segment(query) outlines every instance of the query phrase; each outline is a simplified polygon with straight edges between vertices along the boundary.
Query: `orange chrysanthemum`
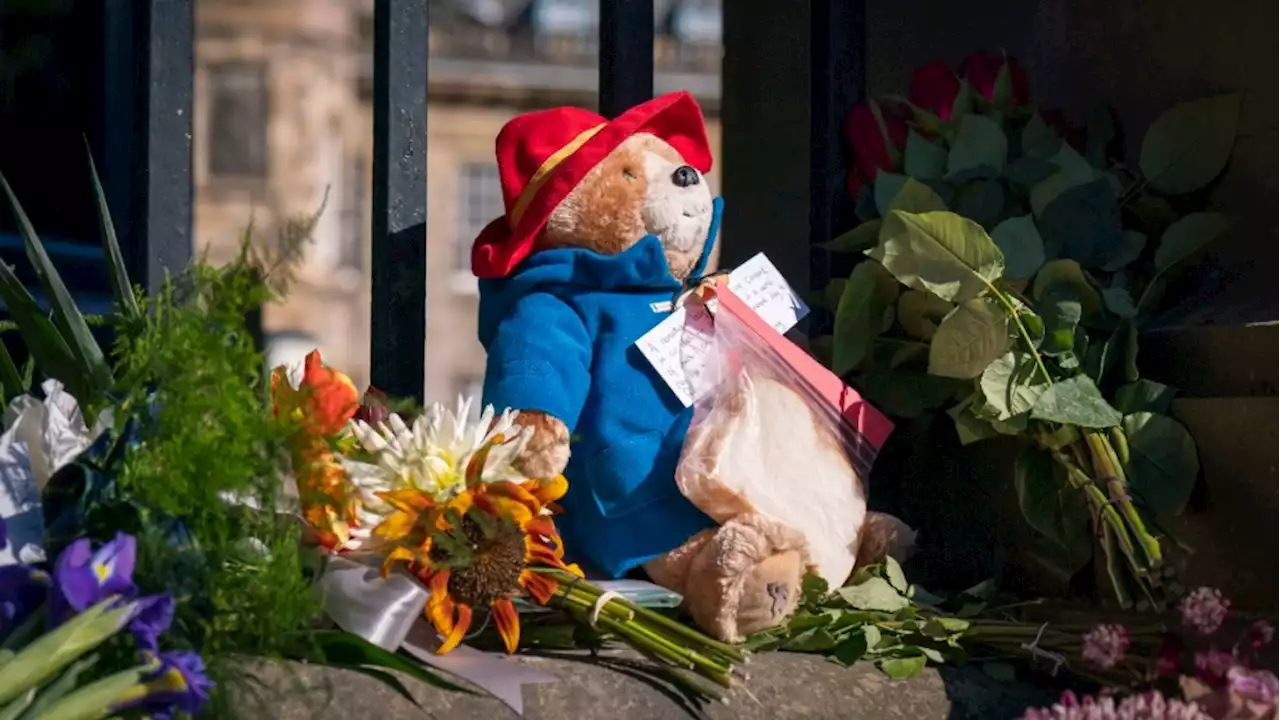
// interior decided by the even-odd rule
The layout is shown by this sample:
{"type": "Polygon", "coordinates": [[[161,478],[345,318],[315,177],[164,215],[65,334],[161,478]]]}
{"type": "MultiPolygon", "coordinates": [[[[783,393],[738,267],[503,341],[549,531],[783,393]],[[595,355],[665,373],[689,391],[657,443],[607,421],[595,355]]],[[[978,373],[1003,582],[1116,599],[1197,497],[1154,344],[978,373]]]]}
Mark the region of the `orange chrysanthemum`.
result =
{"type": "Polygon", "coordinates": [[[443,655],[456,647],[470,628],[475,608],[488,608],[508,652],[515,652],[521,634],[513,596],[522,591],[541,604],[549,602],[558,585],[555,580],[530,568],[541,566],[558,568],[582,575],[577,566],[564,563],[562,543],[551,516],[545,510],[568,489],[563,476],[547,480],[475,484],[446,503],[434,504],[411,492],[385,493],[381,497],[397,509],[376,528],[373,534],[397,544],[385,555],[384,572],[398,561],[406,561],[431,590],[425,613],[444,639],[437,652],[443,655]]]}

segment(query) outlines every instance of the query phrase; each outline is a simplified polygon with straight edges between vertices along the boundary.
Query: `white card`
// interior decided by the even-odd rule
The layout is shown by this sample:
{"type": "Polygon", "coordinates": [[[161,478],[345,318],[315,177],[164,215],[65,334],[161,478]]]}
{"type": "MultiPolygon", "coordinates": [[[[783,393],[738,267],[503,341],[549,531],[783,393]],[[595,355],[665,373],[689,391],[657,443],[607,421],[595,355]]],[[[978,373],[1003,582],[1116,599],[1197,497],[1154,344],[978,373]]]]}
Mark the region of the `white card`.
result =
{"type": "MultiPolygon", "coordinates": [[[[701,305],[685,305],[680,307],[635,343],[684,405],[689,407],[713,387],[716,380],[708,370],[709,349],[713,338],[714,325],[711,317],[701,305]]],[[[762,252],[729,273],[728,287],[781,334],[787,332],[809,312],[808,308],[762,252]]]]}

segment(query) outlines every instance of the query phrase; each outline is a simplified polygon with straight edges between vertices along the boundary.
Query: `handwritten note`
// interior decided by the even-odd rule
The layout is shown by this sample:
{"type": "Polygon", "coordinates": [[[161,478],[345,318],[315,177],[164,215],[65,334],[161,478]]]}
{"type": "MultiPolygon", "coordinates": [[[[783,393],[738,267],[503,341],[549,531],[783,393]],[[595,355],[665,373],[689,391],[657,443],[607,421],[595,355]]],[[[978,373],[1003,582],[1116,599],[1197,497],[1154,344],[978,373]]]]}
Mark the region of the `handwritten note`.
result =
{"type": "MultiPolygon", "coordinates": [[[[636,345],[685,406],[690,406],[713,388],[717,380],[709,361],[714,335],[714,319],[701,304],[679,306],[665,319],[638,340],[636,345]]],[[[781,334],[787,332],[810,311],[764,254],[758,254],[731,272],[728,281],[729,288],[781,334]]]]}
{"type": "Polygon", "coordinates": [[[782,335],[793,327],[809,312],[809,308],[792,289],[776,268],[763,253],[759,253],[730,273],[728,283],[730,290],[754,310],[782,335]]]}

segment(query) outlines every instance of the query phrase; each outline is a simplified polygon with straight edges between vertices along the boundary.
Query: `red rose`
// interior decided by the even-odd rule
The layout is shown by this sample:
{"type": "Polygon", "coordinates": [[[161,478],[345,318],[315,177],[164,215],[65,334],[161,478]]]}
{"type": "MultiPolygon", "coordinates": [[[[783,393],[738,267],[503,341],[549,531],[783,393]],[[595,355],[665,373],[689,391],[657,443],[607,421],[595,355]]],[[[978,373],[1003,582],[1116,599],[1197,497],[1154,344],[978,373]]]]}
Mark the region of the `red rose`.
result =
{"type": "Polygon", "coordinates": [[[1013,106],[1025,105],[1028,101],[1028,78],[1025,70],[1016,59],[1002,51],[997,54],[990,54],[983,51],[976,51],[963,61],[958,72],[964,77],[981,97],[994,103],[996,99],[996,88],[999,76],[1003,68],[1007,65],[1009,74],[1011,95],[1009,100],[1013,106]]]}
{"type": "Polygon", "coordinates": [[[873,181],[879,171],[891,172],[897,169],[908,134],[908,124],[898,115],[886,112],[873,100],[868,100],[854,108],[846,120],[844,127],[845,136],[852,150],[853,170],[858,176],[857,180],[850,178],[847,185],[852,197],[856,197],[855,187],[860,190],[862,183],[873,181]]]}
{"type": "Polygon", "coordinates": [[[1072,147],[1079,151],[1083,151],[1085,144],[1085,134],[1083,130],[1069,121],[1063,112],[1058,109],[1042,109],[1040,113],[1042,120],[1072,147]]]}
{"type": "Polygon", "coordinates": [[[956,99],[960,91],[960,80],[944,62],[934,61],[916,70],[913,74],[908,93],[908,99],[913,105],[936,115],[945,122],[950,119],[956,99]]]}

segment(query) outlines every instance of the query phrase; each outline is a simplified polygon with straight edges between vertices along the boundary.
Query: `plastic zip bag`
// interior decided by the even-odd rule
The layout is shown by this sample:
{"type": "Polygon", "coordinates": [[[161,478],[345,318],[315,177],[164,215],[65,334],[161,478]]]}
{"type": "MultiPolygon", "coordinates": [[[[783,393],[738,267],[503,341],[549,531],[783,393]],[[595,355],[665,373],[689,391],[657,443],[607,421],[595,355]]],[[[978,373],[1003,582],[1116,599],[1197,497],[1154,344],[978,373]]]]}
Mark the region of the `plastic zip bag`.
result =
{"type": "Polygon", "coordinates": [[[715,289],[690,298],[686,306],[692,324],[711,325],[702,386],[707,389],[698,397],[676,474],[678,488],[693,504],[721,524],[744,513],[762,513],[787,524],[804,534],[815,570],[832,588],[842,585],[854,567],[860,534],[867,516],[865,479],[893,424],[832,373],[776,331],[720,283],[715,289]]]}

